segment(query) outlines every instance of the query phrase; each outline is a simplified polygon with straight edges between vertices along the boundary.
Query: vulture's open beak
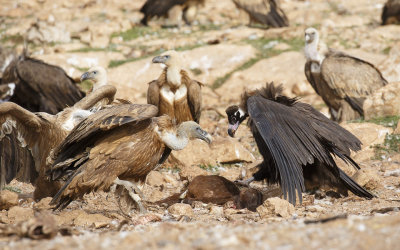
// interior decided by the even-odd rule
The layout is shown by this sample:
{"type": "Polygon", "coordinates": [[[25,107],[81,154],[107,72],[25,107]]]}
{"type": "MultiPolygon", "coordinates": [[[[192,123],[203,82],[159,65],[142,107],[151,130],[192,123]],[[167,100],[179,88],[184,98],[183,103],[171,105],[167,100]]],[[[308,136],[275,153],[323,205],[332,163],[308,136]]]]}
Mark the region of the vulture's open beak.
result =
{"type": "Polygon", "coordinates": [[[228,132],[229,136],[234,137],[235,133],[239,126],[239,122],[236,122],[236,123],[232,125],[233,124],[229,124],[228,127],[228,132]]]}
{"type": "Polygon", "coordinates": [[[85,80],[91,79],[91,77],[90,72],[86,72],[81,76],[80,81],[83,82],[85,80]]]}
{"type": "Polygon", "coordinates": [[[168,57],[166,56],[157,56],[153,58],[152,61],[154,63],[165,63],[168,59],[168,57]]]}

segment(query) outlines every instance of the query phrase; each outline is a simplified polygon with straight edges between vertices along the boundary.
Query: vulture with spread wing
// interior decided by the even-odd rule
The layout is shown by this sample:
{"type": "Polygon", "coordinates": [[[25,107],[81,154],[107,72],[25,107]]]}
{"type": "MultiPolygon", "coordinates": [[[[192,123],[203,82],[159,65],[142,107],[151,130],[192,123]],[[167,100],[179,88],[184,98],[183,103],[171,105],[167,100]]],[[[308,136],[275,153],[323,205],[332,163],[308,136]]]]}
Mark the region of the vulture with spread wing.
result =
{"type": "Polygon", "coordinates": [[[125,187],[134,201],[136,201],[141,211],[145,210],[140,201],[140,197],[133,192],[141,193],[133,182],[143,181],[149,172],[165,161],[171,151],[184,149],[190,139],[198,138],[207,142],[211,143],[211,136],[196,123],[192,121],[184,122],[178,125],[167,115],[157,117],[158,109],[155,105],[124,104],[109,107],[99,111],[89,117],[76,126],[63,142],[54,152],[52,156],[54,161],[50,173],[52,180],[65,179],[66,183],[53,199],[51,204],[56,204],[57,208],[63,209],[72,201],[92,191],[101,190],[108,190],[114,184],[125,187]]]}
{"type": "Polygon", "coordinates": [[[25,52],[22,55],[15,59],[8,65],[3,74],[1,84],[15,84],[15,88],[12,96],[8,98],[10,102],[14,102],[28,110],[35,112],[44,112],[52,114],[56,114],[66,107],[72,106],[78,101],[84,97],[84,93],[80,90],[72,78],[68,76],[64,70],[57,66],[48,64],[40,60],[29,57],[25,52]]]}
{"type": "Polygon", "coordinates": [[[276,87],[271,83],[264,88],[251,92],[244,92],[240,106],[229,106],[226,111],[228,116],[229,124],[228,134],[233,137],[240,124],[249,116],[248,123],[264,161],[258,165],[259,169],[249,180],[243,182],[247,184],[254,180],[265,180],[269,183],[280,183],[284,196],[291,204],[296,204],[296,192],[301,204],[302,194],[308,185],[314,185],[315,181],[321,184],[336,187],[341,192],[346,194],[348,190],[361,197],[373,198],[374,197],[342,171],[336,164],[333,158],[335,156],[358,169],[360,167],[350,158],[350,150],[359,150],[361,142],[352,134],[329,119],[309,105],[282,95],[282,86],[276,87]]]}
{"type": "Polygon", "coordinates": [[[305,67],[305,74],[308,80],[318,95],[320,95],[328,107],[333,120],[339,122],[357,119],[364,115],[363,104],[366,98],[380,88],[386,85],[387,82],[378,69],[372,64],[357,58],[335,50],[324,47],[319,48],[319,35],[317,30],[313,28],[308,28],[305,32],[305,53],[307,60],[305,67]]]}
{"type": "Polygon", "coordinates": [[[152,104],[158,107],[159,111],[159,115],[167,114],[172,118],[176,119],[178,124],[185,121],[190,121],[192,120],[199,123],[201,112],[201,106],[202,102],[201,89],[202,84],[196,80],[192,80],[182,66],[182,57],[175,51],[168,51],[159,56],[153,58],[152,63],[164,63],[166,66],[159,78],[149,83],[147,95],[147,100],[148,104],[152,104]]]}
{"type": "Polygon", "coordinates": [[[81,121],[92,113],[90,110],[99,103],[111,103],[117,90],[112,86],[107,85],[98,89],[82,99],[73,106],[65,109],[55,115],[51,115],[43,112],[33,113],[12,102],[5,102],[0,104],[0,184],[1,188],[15,178],[21,181],[33,183],[36,187],[33,197],[37,200],[49,196],[53,196],[61,187],[61,183],[49,181],[45,173],[49,166],[46,160],[52,149],[59,145],[72,129],[81,121]]]}
{"type": "Polygon", "coordinates": [[[382,25],[395,24],[399,24],[400,22],[400,0],[388,0],[384,6],[382,13],[381,20],[382,18],[382,25]]]}
{"type": "Polygon", "coordinates": [[[249,15],[250,19],[250,23],[259,23],[273,27],[285,27],[289,25],[289,22],[287,17],[283,10],[280,8],[278,0],[232,0],[238,8],[243,10],[249,15]]]}

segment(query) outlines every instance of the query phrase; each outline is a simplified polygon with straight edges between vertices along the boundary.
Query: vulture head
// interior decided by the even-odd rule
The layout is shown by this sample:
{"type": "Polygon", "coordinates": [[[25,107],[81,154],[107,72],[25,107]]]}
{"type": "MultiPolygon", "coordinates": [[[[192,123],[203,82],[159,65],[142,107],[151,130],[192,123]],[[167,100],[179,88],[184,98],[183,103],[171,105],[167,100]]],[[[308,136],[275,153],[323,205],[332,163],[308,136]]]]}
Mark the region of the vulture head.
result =
{"type": "Polygon", "coordinates": [[[91,80],[94,82],[93,86],[93,90],[97,89],[102,86],[106,85],[108,81],[107,78],[107,73],[105,69],[103,67],[99,66],[95,66],[91,68],[88,71],[83,74],[82,75],[80,79],[82,83],[85,80],[91,80]]]}
{"type": "Polygon", "coordinates": [[[177,130],[177,136],[180,137],[186,137],[189,139],[200,139],[208,143],[212,143],[212,138],[210,134],[201,128],[199,124],[193,121],[185,121],[187,122],[182,122],[179,126],[177,130]]]}
{"type": "Polygon", "coordinates": [[[314,28],[310,27],[305,30],[305,40],[306,44],[310,44],[315,42],[316,43],[318,43],[319,38],[319,34],[317,30],[314,28]]]}
{"type": "Polygon", "coordinates": [[[168,67],[181,67],[182,63],[182,59],[180,54],[177,52],[173,50],[171,50],[163,53],[159,56],[154,57],[152,60],[153,63],[162,63],[166,65],[168,67]]]}
{"type": "Polygon", "coordinates": [[[232,137],[234,137],[234,135],[239,126],[248,116],[247,112],[246,112],[236,105],[232,105],[226,109],[226,113],[228,117],[228,124],[229,122],[228,129],[228,134],[232,137]]]}

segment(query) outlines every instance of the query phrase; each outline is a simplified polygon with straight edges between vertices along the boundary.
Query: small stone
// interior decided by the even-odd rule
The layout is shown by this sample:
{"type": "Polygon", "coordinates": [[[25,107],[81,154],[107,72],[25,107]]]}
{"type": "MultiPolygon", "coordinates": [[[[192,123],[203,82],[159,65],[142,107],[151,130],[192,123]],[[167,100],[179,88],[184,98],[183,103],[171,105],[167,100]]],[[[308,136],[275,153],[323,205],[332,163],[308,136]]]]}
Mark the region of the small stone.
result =
{"type": "Polygon", "coordinates": [[[8,212],[8,217],[10,221],[10,223],[16,223],[28,220],[34,217],[34,213],[33,209],[29,208],[25,208],[17,206],[13,206],[15,207],[10,208],[8,212]]]}
{"type": "Polygon", "coordinates": [[[3,209],[7,210],[14,206],[18,205],[18,194],[14,192],[7,190],[2,190],[0,193],[0,209],[3,210],[3,209]]]}
{"type": "Polygon", "coordinates": [[[81,214],[75,218],[74,223],[75,226],[83,226],[81,227],[93,226],[96,228],[102,228],[107,226],[111,223],[111,219],[101,214],[91,214],[83,213],[81,214]]]}
{"type": "Polygon", "coordinates": [[[168,212],[173,215],[178,216],[184,216],[193,217],[194,215],[192,207],[189,204],[177,203],[175,204],[174,204],[168,208],[168,212]]]}
{"type": "Polygon", "coordinates": [[[210,214],[220,216],[224,214],[224,210],[223,207],[217,206],[211,206],[209,210],[209,212],[210,214]]]}
{"type": "Polygon", "coordinates": [[[147,176],[147,178],[146,183],[150,186],[158,187],[162,185],[164,181],[164,177],[163,176],[160,172],[156,171],[151,171],[147,176]]]}
{"type": "Polygon", "coordinates": [[[52,208],[54,206],[52,206],[48,203],[50,203],[52,199],[51,197],[47,197],[42,199],[41,200],[33,205],[33,208],[39,210],[48,210],[52,208]]]}
{"type": "Polygon", "coordinates": [[[380,182],[379,178],[374,170],[370,170],[362,169],[360,170],[358,170],[352,177],[360,186],[364,187],[369,190],[373,190],[378,188],[380,186],[380,182]]]}
{"type": "Polygon", "coordinates": [[[294,212],[295,211],[294,206],[287,201],[279,198],[277,197],[273,197],[275,198],[270,198],[265,201],[262,205],[257,208],[257,211],[262,219],[268,218],[274,216],[279,216],[285,218],[289,218],[294,212]]]}

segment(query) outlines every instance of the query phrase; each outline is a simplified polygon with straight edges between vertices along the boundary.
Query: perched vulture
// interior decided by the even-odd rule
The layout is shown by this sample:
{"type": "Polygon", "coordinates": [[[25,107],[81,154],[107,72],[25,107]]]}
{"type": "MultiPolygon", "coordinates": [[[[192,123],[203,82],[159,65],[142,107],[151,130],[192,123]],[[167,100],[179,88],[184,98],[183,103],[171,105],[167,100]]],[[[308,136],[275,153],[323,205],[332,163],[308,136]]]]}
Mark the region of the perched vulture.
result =
{"type": "Polygon", "coordinates": [[[160,56],[154,57],[152,61],[154,63],[164,63],[166,66],[159,78],[150,82],[149,85],[147,95],[147,100],[148,104],[152,104],[158,107],[159,111],[159,115],[167,114],[172,118],[176,119],[178,124],[185,121],[190,121],[192,120],[199,123],[201,112],[201,105],[202,101],[201,94],[201,83],[191,79],[186,71],[182,69],[182,57],[175,51],[167,51],[160,56]]]}
{"type": "Polygon", "coordinates": [[[305,74],[308,80],[318,95],[320,95],[328,107],[333,120],[340,122],[348,120],[353,120],[364,116],[363,105],[364,100],[378,89],[388,84],[379,70],[372,64],[360,59],[332,49],[324,48],[319,51],[319,35],[317,30],[313,28],[308,28],[305,32],[305,53],[307,60],[305,67],[305,74]]]}
{"type": "MultiPolygon", "coordinates": [[[[167,115],[157,117],[158,109],[155,105],[123,104],[109,107],[99,111],[88,117],[77,126],[73,130],[56,150],[53,156],[53,164],[50,175],[53,180],[63,179],[67,182],[54,197],[52,201],[56,208],[63,209],[72,201],[92,191],[101,190],[109,190],[113,184],[121,185],[128,190],[137,190],[136,184],[128,181],[136,182],[144,180],[148,173],[164,162],[172,150],[180,150],[186,147],[189,139],[198,138],[207,142],[211,143],[211,136],[196,123],[192,121],[184,122],[178,125],[167,115]]],[[[136,201],[141,211],[144,209],[140,202],[140,197],[129,192],[134,201],[136,201]]]]}
{"type": "Polygon", "coordinates": [[[68,76],[63,69],[57,66],[50,65],[40,60],[29,57],[23,53],[22,55],[12,61],[4,71],[1,84],[6,84],[15,83],[15,88],[14,95],[8,100],[16,103],[22,107],[33,112],[44,112],[52,114],[56,114],[66,107],[72,106],[78,101],[84,97],[84,93],[78,88],[73,79],[68,76]]]}
{"type": "Polygon", "coordinates": [[[333,158],[335,156],[358,169],[359,165],[350,158],[350,150],[359,150],[361,142],[352,134],[329,119],[309,105],[282,95],[282,86],[276,87],[271,83],[264,88],[243,94],[240,106],[231,106],[226,109],[229,122],[228,134],[233,137],[240,124],[249,116],[248,123],[264,161],[258,165],[259,170],[249,179],[243,182],[247,184],[254,180],[261,180],[266,179],[268,183],[280,183],[285,200],[287,197],[290,203],[296,204],[296,192],[300,202],[302,202],[302,192],[309,186],[317,182],[324,185],[337,187],[341,192],[346,194],[348,190],[361,197],[373,198],[373,196],[354,181],[337,166],[333,158]]]}
{"type": "Polygon", "coordinates": [[[232,0],[238,8],[243,10],[249,15],[250,19],[250,23],[254,22],[259,23],[273,27],[285,27],[289,25],[288,19],[284,12],[279,5],[279,0],[232,0]]]}
{"type": "Polygon", "coordinates": [[[395,24],[399,24],[400,22],[400,0],[388,0],[385,5],[382,12],[382,25],[395,24]]]}
{"type": "Polygon", "coordinates": [[[94,82],[93,83],[92,87],[89,91],[89,93],[101,87],[102,86],[109,84],[108,81],[107,77],[107,73],[105,69],[103,67],[99,66],[95,66],[91,68],[87,71],[88,72],[83,73],[80,79],[81,83],[82,82],[86,80],[90,80],[94,82]]]}
{"type": "Polygon", "coordinates": [[[172,19],[176,20],[178,25],[181,26],[182,17],[187,25],[194,21],[197,14],[197,10],[200,5],[204,5],[205,0],[147,0],[140,10],[144,15],[143,19],[140,21],[144,25],[148,25],[148,21],[155,16],[160,17],[168,16],[171,20],[172,19]]]}
{"type": "Polygon", "coordinates": [[[33,113],[12,102],[5,102],[0,104],[0,188],[16,177],[19,181],[29,182],[37,186],[33,195],[36,200],[49,196],[53,196],[62,186],[60,183],[49,181],[45,173],[49,166],[46,159],[54,148],[59,145],[72,129],[81,121],[93,112],[88,111],[99,102],[111,102],[116,92],[115,88],[108,85],[100,88],[85,97],[79,101],[73,106],[65,109],[55,115],[51,115],[43,112],[33,113]]]}

